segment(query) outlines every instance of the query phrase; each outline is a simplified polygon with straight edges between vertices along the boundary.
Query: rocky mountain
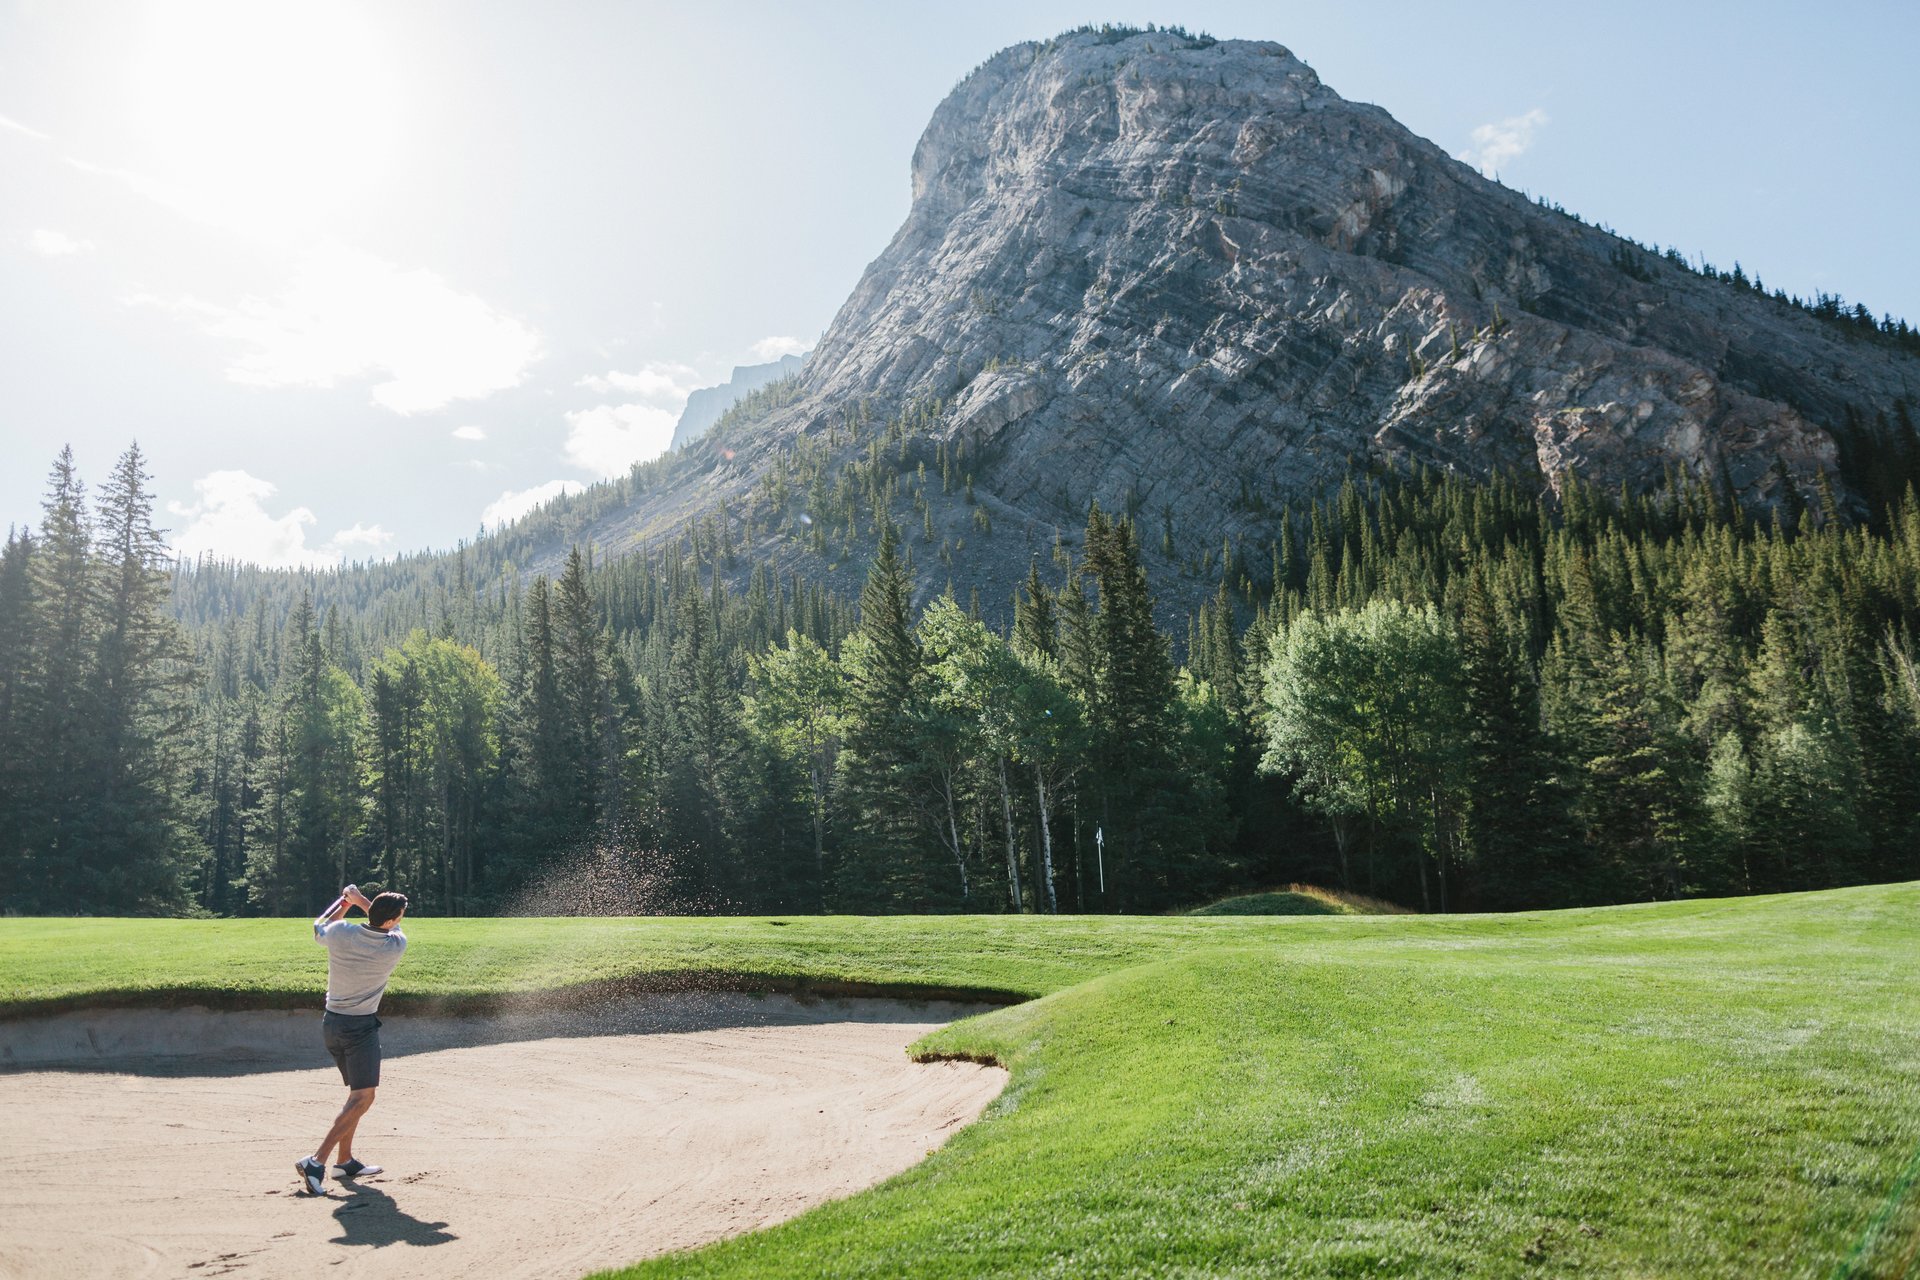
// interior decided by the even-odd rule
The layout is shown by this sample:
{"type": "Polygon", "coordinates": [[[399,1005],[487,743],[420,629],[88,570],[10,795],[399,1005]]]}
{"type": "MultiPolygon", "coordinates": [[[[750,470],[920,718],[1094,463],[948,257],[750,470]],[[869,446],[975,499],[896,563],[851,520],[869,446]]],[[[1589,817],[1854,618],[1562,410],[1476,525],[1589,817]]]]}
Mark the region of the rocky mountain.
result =
{"type": "Polygon", "coordinates": [[[827,470],[897,454],[901,467],[964,455],[980,517],[950,487],[904,485],[893,518],[939,545],[917,550],[923,583],[976,582],[998,602],[1057,527],[1078,528],[1090,500],[1138,514],[1148,548],[1200,549],[1237,537],[1264,549],[1282,504],[1335,484],[1356,465],[1420,463],[1474,473],[1533,471],[1549,486],[1570,471],[1604,485],[1656,485],[1669,467],[1714,475],[1762,505],[1841,469],[1843,433],[1915,396],[1920,358],[1896,344],[1652,252],[1491,181],[1371,105],[1345,100],[1279,44],[1198,39],[1165,32],[1086,31],[1003,50],[967,77],[936,110],[911,159],[912,207],[903,226],[857,284],[799,377],[732,415],[582,532],[610,549],[660,539],[720,506],[764,554],[815,569],[859,556],[797,535],[804,497],[777,511],[767,481],[798,452],[827,470]]]}
{"type": "Polygon", "coordinates": [[[669,448],[676,451],[701,436],[731,408],[749,394],[779,379],[797,374],[804,366],[807,356],[803,354],[789,354],[775,361],[754,365],[736,366],[727,382],[691,392],[673,433],[669,448]]]}

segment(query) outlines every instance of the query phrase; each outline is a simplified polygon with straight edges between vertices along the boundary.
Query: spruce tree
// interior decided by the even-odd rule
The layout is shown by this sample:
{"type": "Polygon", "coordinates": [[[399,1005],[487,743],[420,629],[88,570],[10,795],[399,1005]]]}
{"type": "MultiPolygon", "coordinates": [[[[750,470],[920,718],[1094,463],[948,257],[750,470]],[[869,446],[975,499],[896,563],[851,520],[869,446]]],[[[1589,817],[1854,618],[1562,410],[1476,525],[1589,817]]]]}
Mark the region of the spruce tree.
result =
{"type": "Polygon", "coordinates": [[[34,595],[34,542],[30,533],[11,530],[0,556],[0,887],[0,902],[15,909],[31,906],[26,870],[30,831],[35,827],[36,787],[31,734],[37,724],[34,677],[40,609],[34,595]]]}
{"type": "Polygon", "coordinates": [[[578,546],[571,549],[564,571],[551,600],[556,685],[564,710],[565,765],[572,777],[568,788],[577,826],[587,831],[597,827],[606,792],[612,785],[605,748],[607,724],[612,712],[606,689],[599,624],[586,579],[585,563],[578,546]]]}
{"type": "Polygon", "coordinates": [[[1460,626],[1467,732],[1468,772],[1474,783],[1465,793],[1466,832],[1473,862],[1474,898],[1489,909],[1568,904],[1578,899],[1574,870],[1566,864],[1565,819],[1551,767],[1553,753],[1542,735],[1536,678],[1516,636],[1499,620],[1483,567],[1476,565],[1469,578],[1460,626]]]}
{"type": "Polygon", "coordinates": [[[1175,690],[1167,640],[1153,624],[1152,601],[1130,520],[1109,521],[1096,503],[1091,509],[1086,534],[1085,566],[1097,585],[1098,606],[1093,632],[1098,676],[1089,715],[1096,748],[1095,779],[1104,834],[1111,906],[1135,910],[1168,904],[1187,894],[1183,881],[1188,861],[1200,852],[1188,843],[1181,821],[1183,805],[1170,747],[1175,690]]]}
{"type": "Polygon", "coordinates": [[[730,840],[740,825],[742,731],[739,721],[739,701],[729,679],[713,624],[711,604],[691,582],[677,606],[678,627],[666,680],[672,753],[666,794],[670,826],[678,832],[677,848],[702,872],[697,878],[683,877],[682,887],[691,902],[708,911],[739,903],[750,889],[741,867],[729,856],[730,840]]]}
{"type": "Polygon", "coordinates": [[[1761,646],[1749,676],[1762,726],[1755,749],[1755,803],[1752,815],[1754,857],[1764,889],[1785,891],[1848,883],[1857,877],[1868,849],[1859,814],[1861,761],[1833,687],[1834,672],[1808,649],[1813,645],[1787,612],[1776,608],[1763,622],[1761,646]]]}
{"type": "Polygon", "coordinates": [[[1016,649],[1025,654],[1037,654],[1052,658],[1058,654],[1058,638],[1053,595],[1042,583],[1036,563],[1030,563],[1028,578],[1016,592],[1012,641],[1016,649]]]}
{"type": "Polygon", "coordinates": [[[1583,768],[1586,783],[1579,807],[1587,839],[1607,880],[1601,896],[1618,900],[1649,900],[1679,897],[1717,883],[1718,869],[1704,863],[1708,846],[1699,839],[1703,826],[1701,768],[1679,726],[1680,709],[1656,655],[1645,643],[1616,635],[1601,653],[1593,671],[1592,698],[1582,709],[1583,768]]]}
{"type": "Polygon", "coordinates": [[[364,700],[351,678],[328,661],[310,595],[303,595],[288,622],[279,682],[274,693],[274,716],[263,800],[265,840],[249,852],[248,895],[269,914],[299,914],[352,879],[361,878],[357,842],[363,822],[361,748],[365,722],[364,700]]]}
{"type": "Polygon", "coordinates": [[[33,594],[41,611],[36,627],[28,740],[32,745],[26,785],[27,819],[23,829],[21,900],[35,909],[87,909],[97,905],[83,896],[99,883],[89,860],[94,850],[87,838],[87,793],[92,784],[89,734],[94,722],[94,688],[90,679],[98,622],[98,592],[84,488],[69,448],[63,448],[54,464],[45,496],[38,549],[31,561],[33,594]]]}
{"type": "Polygon", "coordinates": [[[890,521],[881,525],[880,540],[861,595],[859,626],[844,646],[842,659],[849,687],[847,745],[841,773],[844,795],[838,807],[850,816],[841,865],[835,871],[834,899],[839,909],[928,909],[946,895],[936,895],[932,881],[930,849],[918,826],[913,794],[921,781],[914,747],[917,701],[921,688],[921,653],[911,625],[909,580],[890,521]]]}
{"type": "Polygon", "coordinates": [[[136,443],[124,453],[100,493],[98,519],[99,601],[88,740],[93,789],[85,812],[91,882],[81,885],[82,894],[105,910],[143,911],[175,907],[182,899],[185,869],[200,853],[186,819],[187,761],[183,750],[192,712],[191,693],[197,679],[167,604],[166,548],[151,523],[152,503],[143,457],[136,443]]]}
{"type": "Polygon", "coordinates": [[[563,692],[548,581],[536,577],[527,597],[521,641],[523,664],[518,703],[509,723],[510,755],[515,770],[507,800],[511,810],[513,865],[503,877],[502,889],[547,861],[572,854],[588,835],[574,736],[563,692]]]}

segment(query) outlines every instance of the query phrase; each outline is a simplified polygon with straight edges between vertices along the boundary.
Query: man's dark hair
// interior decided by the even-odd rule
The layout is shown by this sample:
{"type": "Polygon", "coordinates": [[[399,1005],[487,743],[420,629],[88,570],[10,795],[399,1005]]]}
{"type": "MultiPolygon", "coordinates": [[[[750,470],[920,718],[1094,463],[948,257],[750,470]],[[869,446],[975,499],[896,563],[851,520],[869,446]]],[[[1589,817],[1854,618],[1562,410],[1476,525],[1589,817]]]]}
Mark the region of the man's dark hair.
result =
{"type": "Polygon", "coordinates": [[[367,909],[368,925],[376,928],[383,927],[399,916],[408,905],[408,901],[405,895],[391,890],[379,894],[372,899],[367,909]]]}

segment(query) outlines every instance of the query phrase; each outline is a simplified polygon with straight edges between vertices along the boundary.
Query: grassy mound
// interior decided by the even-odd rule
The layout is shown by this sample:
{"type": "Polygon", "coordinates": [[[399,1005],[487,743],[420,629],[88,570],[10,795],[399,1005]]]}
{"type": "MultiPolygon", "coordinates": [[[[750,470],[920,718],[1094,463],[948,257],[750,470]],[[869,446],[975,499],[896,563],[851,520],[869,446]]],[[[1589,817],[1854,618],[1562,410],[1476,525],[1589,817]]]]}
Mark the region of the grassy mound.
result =
{"type": "MultiPolygon", "coordinates": [[[[727,921],[418,921],[404,977],[415,995],[719,971],[1000,990],[1043,997],[949,1026],[915,1046],[921,1055],[993,1058],[1012,1069],[1012,1084],[981,1120],[903,1176],[767,1231],[627,1268],[620,1276],[1303,1275],[1902,1275],[1920,1240],[1920,884],[1754,899],[1483,917],[1387,916],[727,921]]],[[[315,993],[300,922],[0,921],[0,977],[27,1000],[124,998],[162,983],[315,993]]]]}
{"type": "Polygon", "coordinates": [[[1230,897],[1206,904],[1188,913],[1197,916],[1274,916],[1410,914],[1407,910],[1392,903],[1358,894],[1300,884],[1289,884],[1283,889],[1230,897]]]}

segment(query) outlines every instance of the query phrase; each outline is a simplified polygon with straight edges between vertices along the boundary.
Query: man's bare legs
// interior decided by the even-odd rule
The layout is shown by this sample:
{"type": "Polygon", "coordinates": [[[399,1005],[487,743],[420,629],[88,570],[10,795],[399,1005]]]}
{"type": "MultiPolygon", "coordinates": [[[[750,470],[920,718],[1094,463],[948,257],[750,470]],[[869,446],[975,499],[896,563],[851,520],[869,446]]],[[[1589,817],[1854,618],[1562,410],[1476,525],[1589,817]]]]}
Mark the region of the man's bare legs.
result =
{"type": "Polygon", "coordinates": [[[324,1166],[337,1144],[339,1151],[339,1163],[345,1164],[352,1160],[352,1141],[360,1120],[373,1105],[376,1089],[369,1087],[350,1091],[347,1100],[322,1143],[313,1155],[324,1166]]]}

